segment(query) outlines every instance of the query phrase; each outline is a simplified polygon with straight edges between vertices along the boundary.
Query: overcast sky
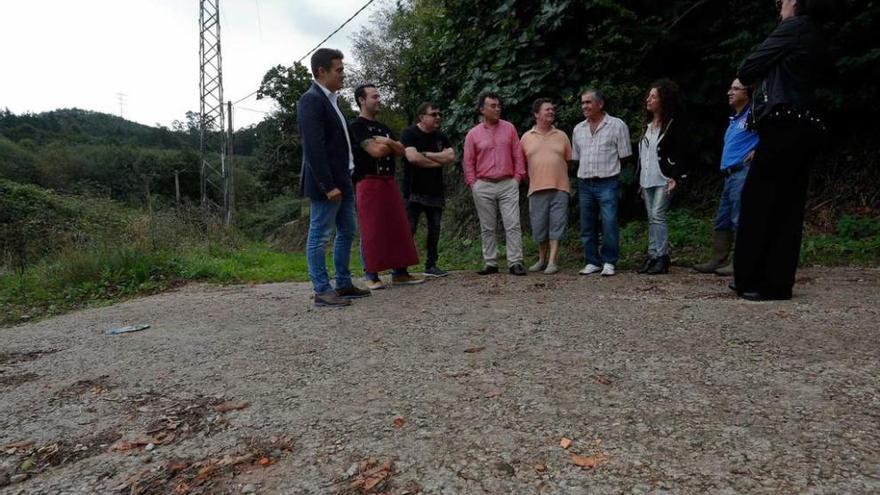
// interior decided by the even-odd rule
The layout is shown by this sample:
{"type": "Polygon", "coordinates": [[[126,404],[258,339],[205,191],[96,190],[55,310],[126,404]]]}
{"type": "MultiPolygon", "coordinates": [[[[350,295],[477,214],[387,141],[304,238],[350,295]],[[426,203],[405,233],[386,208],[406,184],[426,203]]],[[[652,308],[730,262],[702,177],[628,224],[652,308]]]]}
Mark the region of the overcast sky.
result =
{"type": "MultiPolygon", "coordinates": [[[[170,125],[174,119],[183,120],[186,110],[199,111],[199,49],[199,0],[0,0],[0,108],[7,107],[16,114],[74,107],[120,115],[117,93],[125,94],[123,114],[125,118],[149,125],[170,125]]],[[[303,55],[365,4],[367,0],[221,0],[221,29],[225,99],[234,101],[257,89],[264,73],[276,64],[289,65],[303,55]]],[[[350,36],[369,20],[371,13],[389,0],[377,0],[324,46],[342,49],[350,62],[350,36]]],[[[264,115],[244,109],[270,110],[271,103],[253,99],[240,103],[234,115],[236,127],[259,121],[264,115]]]]}

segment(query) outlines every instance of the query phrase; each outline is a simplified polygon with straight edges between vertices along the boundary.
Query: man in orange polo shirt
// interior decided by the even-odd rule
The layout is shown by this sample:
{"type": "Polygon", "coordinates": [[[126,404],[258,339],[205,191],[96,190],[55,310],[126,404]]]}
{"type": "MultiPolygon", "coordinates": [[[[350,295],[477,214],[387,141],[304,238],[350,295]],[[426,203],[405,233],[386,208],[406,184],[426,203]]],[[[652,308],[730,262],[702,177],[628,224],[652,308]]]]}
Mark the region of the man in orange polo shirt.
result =
{"type": "Polygon", "coordinates": [[[555,107],[549,98],[539,98],[532,104],[532,113],[535,119],[535,126],[524,134],[521,140],[521,144],[527,163],[529,183],[529,206],[533,240],[539,245],[539,260],[528,269],[532,272],[542,271],[546,274],[558,273],[557,257],[559,242],[563,237],[567,221],[570,186],[568,174],[568,163],[571,159],[571,144],[566,134],[554,127],[555,119],[555,107]]]}

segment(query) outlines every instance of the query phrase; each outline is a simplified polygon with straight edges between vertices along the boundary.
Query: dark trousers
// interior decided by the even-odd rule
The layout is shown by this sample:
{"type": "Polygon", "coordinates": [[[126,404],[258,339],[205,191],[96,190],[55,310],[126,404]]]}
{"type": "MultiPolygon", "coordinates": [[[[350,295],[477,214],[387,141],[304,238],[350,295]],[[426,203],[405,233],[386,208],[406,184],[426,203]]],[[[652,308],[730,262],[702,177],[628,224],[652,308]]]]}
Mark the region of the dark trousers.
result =
{"type": "Polygon", "coordinates": [[[438,248],[443,208],[428,206],[419,203],[407,202],[407,212],[410,224],[411,231],[413,236],[415,235],[421,214],[424,213],[427,220],[427,231],[426,247],[427,253],[425,267],[429,268],[437,265],[438,257],[438,248]]]}
{"type": "Polygon", "coordinates": [[[757,291],[767,297],[790,298],[799,259],[803,228],[804,212],[809,175],[818,137],[807,125],[797,122],[769,122],[760,131],[760,140],[742,192],[741,207],[734,258],[735,284],[739,292],[757,291]]]}

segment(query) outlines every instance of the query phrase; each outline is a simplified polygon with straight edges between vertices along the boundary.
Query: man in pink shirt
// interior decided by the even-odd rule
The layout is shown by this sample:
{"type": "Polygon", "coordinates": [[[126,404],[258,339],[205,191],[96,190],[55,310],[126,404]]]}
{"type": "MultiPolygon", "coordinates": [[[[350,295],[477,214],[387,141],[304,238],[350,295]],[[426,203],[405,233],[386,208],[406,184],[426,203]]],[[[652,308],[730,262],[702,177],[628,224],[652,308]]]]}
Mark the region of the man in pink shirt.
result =
{"type": "Polygon", "coordinates": [[[502,101],[496,93],[484,93],[479,100],[479,110],[483,120],[470,130],[465,139],[463,163],[465,182],[471,188],[481,227],[482,247],[485,267],[476,273],[483,275],[498,273],[496,236],[497,216],[500,210],[505,231],[508,268],[512,275],[524,276],[522,241],[519,204],[519,185],[526,175],[525,161],[516,128],[509,122],[501,119],[502,101]]]}

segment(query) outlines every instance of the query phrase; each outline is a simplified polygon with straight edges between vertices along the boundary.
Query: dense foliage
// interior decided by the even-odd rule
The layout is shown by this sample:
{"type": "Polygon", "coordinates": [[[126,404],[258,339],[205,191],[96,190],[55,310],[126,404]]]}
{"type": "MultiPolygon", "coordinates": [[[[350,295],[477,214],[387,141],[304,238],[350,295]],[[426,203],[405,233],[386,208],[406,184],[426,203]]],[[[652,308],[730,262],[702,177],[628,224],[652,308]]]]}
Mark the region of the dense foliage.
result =
{"type": "MultiPolygon", "coordinates": [[[[373,80],[395,95],[393,100],[409,117],[420,101],[433,100],[446,109],[445,128],[457,143],[477,120],[476,99],[482,91],[493,90],[504,96],[505,114],[521,131],[531,126],[530,101],[544,95],[561,103],[558,126],[568,132],[581,117],[576,103],[577,93],[587,85],[603,89],[608,99],[607,111],[628,121],[634,140],[641,133],[643,96],[652,80],[669,76],[680,84],[686,101],[686,118],[697,159],[691,168],[696,184],[684,191],[692,201],[708,200],[693,192],[715,191],[701,183],[718,179],[714,174],[727,115],[726,90],[744,56],[771,31],[777,22],[773,2],[766,0],[506,0],[490,2],[475,0],[410,0],[376,14],[373,23],[354,37],[358,58],[364,61],[358,77],[373,80]]],[[[875,39],[880,26],[880,2],[840,1],[831,17],[822,21],[828,55],[815,63],[823,78],[819,105],[830,121],[833,135],[820,162],[814,189],[815,202],[875,209],[880,198],[872,184],[876,184],[877,151],[869,146],[877,128],[876,121],[866,125],[864,117],[880,110],[880,52],[875,39]],[[860,178],[860,189],[839,181],[843,167],[860,178]]]]}

